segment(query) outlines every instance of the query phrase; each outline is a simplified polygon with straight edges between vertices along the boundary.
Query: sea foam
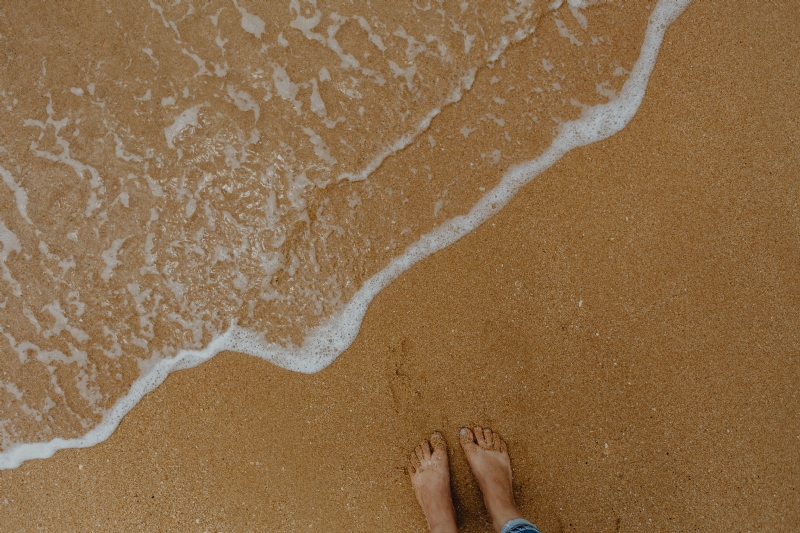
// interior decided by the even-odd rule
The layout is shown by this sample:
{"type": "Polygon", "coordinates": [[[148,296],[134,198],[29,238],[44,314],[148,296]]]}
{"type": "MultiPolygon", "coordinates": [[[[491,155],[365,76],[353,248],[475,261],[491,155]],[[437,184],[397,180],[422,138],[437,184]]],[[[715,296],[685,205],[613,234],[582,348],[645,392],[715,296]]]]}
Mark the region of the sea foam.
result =
{"type": "MultiPolygon", "coordinates": [[[[222,334],[215,337],[201,350],[182,350],[172,357],[155,360],[103,417],[101,422],[81,437],[72,439],[56,438],[46,442],[13,445],[0,455],[0,469],[16,468],[26,460],[51,457],[59,449],[89,447],[103,441],[111,435],[121,420],[145,395],[160,385],[171,372],[196,366],[224,350],[241,352],[262,358],[285,369],[305,373],[319,372],[334,361],[355,339],[369,304],[380,291],[417,262],[450,245],[486,221],[501,209],[521,187],[553,165],[569,150],[605,139],[618,132],[628,124],[641,104],[666,29],[689,4],[689,0],[660,0],[650,15],[639,57],[618,96],[607,103],[584,108],[580,118],[560,124],[557,136],[546,151],[534,159],[508,168],[499,184],[484,195],[466,215],[454,217],[420,238],[381,270],[366,281],[340,310],[310,331],[300,347],[266,342],[264,336],[233,324],[222,334]]],[[[197,123],[197,110],[191,108],[177,117],[174,123],[163,131],[170,145],[183,128],[197,123]]],[[[4,276],[10,276],[4,264],[8,252],[18,249],[17,237],[0,221],[0,229],[5,245],[1,255],[4,276]]],[[[242,27],[257,36],[264,31],[256,18],[237,5],[242,15],[242,27]]],[[[20,212],[25,215],[25,195],[16,191],[20,212]]],[[[582,8],[591,2],[569,1],[570,9],[582,8]]],[[[3,177],[7,184],[17,186],[13,177],[4,169],[3,177]]],[[[430,112],[421,124],[427,127],[430,121],[441,109],[430,112]]],[[[393,148],[401,149],[408,144],[402,138],[393,148]]],[[[106,261],[117,261],[112,253],[106,261]]],[[[378,156],[382,160],[393,151],[378,156]]],[[[346,176],[351,179],[361,176],[346,176]]]]}

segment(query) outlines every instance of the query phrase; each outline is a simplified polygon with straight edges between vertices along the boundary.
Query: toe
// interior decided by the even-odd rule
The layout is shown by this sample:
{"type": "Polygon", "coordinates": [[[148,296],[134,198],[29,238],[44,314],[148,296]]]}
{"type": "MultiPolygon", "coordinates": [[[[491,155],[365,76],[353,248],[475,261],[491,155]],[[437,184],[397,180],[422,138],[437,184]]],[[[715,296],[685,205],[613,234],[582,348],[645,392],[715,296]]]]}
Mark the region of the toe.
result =
{"type": "Polygon", "coordinates": [[[429,442],[425,440],[420,443],[420,446],[422,450],[423,455],[422,459],[425,460],[430,460],[431,456],[431,450],[429,442]]]}
{"type": "Polygon", "coordinates": [[[420,463],[425,460],[422,444],[421,444],[416,447],[415,452],[417,459],[420,463]]]}
{"type": "Polygon", "coordinates": [[[496,451],[502,451],[502,447],[503,441],[501,437],[496,433],[493,433],[493,449],[496,451]]]}
{"type": "Polygon", "coordinates": [[[410,473],[413,474],[420,470],[421,466],[420,460],[419,460],[417,456],[412,454],[409,460],[410,473]]]}
{"type": "Polygon", "coordinates": [[[446,451],[447,446],[444,438],[442,434],[438,432],[434,432],[431,438],[430,442],[434,452],[439,450],[446,451]]]}
{"type": "Polygon", "coordinates": [[[494,448],[493,447],[493,433],[490,429],[486,428],[488,429],[484,429],[483,435],[484,435],[485,444],[485,448],[490,449],[494,448]]]}
{"type": "Polygon", "coordinates": [[[473,430],[475,435],[476,442],[481,448],[485,448],[486,444],[484,434],[484,430],[480,426],[476,426],[473,430]]]}
{"type": "Polygon", "coordinates": [[[499,451],[500,451],[505,454],[507,454],[508,453],[507,448],[507,446],[504,440],[500,439],[498,439],[500,444],[499,451]]]}
{"type": "Polygon", "coordinates": [[[465,427],[460,430],[459,440],[462,447],[465,451],[470,451],[474,449],[476,445],[475,440],[475,436],[473,432],[468,428],[465,427]]]}

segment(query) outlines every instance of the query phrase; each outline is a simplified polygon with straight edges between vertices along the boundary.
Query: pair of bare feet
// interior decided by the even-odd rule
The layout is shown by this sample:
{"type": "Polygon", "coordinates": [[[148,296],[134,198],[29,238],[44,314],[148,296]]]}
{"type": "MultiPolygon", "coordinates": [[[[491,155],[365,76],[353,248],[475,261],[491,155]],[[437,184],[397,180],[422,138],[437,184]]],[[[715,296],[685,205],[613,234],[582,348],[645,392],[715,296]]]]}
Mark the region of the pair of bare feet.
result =
{"type": "MultiPolygon", "coordinates": [[[[514,501],[512,486],[512,473],[510,459],[505,442],[491,430],[477,426],[473,429],[461,428],[460,443],[475,478],[482,492],[487,510],[492,520],[494,529],[499,533],[507,521],[523,517],[514,501]]],[[[411,456],[409,462],[411,481],[432,533],[458,533],[455,510],[452,502],[449,467],[446,443],[442,435],[436,431],[429,440],[422,441],[411,456]]]]}

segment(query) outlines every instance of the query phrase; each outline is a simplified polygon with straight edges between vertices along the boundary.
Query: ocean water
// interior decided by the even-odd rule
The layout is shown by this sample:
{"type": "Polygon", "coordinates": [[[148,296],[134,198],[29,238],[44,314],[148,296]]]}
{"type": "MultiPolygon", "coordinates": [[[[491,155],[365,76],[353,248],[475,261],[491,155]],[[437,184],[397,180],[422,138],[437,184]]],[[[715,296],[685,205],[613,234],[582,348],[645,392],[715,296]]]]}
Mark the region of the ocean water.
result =
{"type": "Polygon", "coordinates": [[[206,0],[139,0],[135,2],[49,3],[8,2],[0,6],[0,49],[5,60],[0,79],[0,427],[0,468],[14,468],[27,459],[48,457],[61,448],[90,446],[110,436],[123,415],[172,371],[193,366],[226,349],[245,352],[298,372],[318,372],[350,346],[372,297],[414,263],[451,244],[492,216],[524,185],[572,149],[611,136],[627,124],[640,106],[665,30],[689,1],[632,2],[503,0],[494,2],[431,0],[397,2],[206,0]]]}

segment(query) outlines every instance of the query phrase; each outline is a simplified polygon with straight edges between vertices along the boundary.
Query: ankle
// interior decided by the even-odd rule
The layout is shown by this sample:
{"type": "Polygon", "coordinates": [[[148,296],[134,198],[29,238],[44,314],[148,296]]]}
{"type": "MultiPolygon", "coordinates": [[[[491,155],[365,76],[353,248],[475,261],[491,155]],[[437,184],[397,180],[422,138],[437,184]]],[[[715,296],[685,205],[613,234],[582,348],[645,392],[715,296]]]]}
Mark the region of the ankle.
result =
{"type": "Polygon", "coordinates": [[[431,509],[430,517],[426,516],[429,528],[432,533],[457,533],[458,529],[457,529],[455,512],[451,503],[449,508],[431,509]]]}
{"type": "Polygon", "coordinates": [[[428,525],[431,533],[458,533],[458,529],[456,523],[455,516],[451,516],[453,517],[447,519],[441,518],[437,520],[428,521],[428,525]]]}
{"type": "Polygon", "coordinates": [[[511,504],[497,508],[497,507],[492,510],[491,516],[493,527],[497,533],[500,533],[504,525],[511,520],[519,518],[524,518],[522,514],[515,504],[511,504]]]}
{"type": "Polygon", "coordinates": [[[436,526],[430,526],[431,533],[458,533],[457,525],[448,523],[447,524],[443,524],[436,526]]]}

